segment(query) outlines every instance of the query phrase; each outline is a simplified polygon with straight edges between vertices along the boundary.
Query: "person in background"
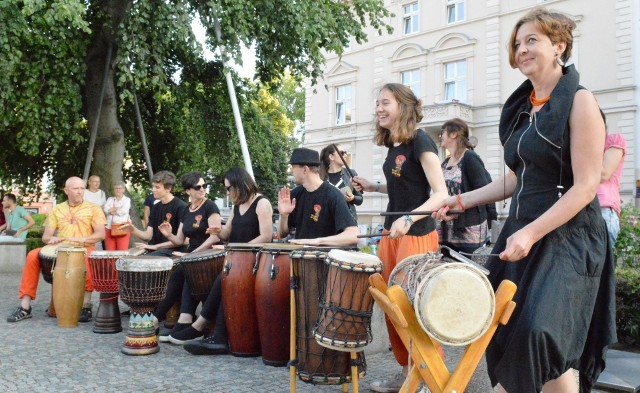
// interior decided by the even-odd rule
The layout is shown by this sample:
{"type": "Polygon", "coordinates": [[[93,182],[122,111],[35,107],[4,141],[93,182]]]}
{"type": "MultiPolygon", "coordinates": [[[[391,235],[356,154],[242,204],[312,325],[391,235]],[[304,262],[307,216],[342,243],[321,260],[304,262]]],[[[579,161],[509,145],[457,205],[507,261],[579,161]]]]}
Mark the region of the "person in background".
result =
{"type": "MultiPolygon", "coordinates": [[[[374,142],[389,149],[382,169],[387,183],[373,182],[359,176],[353,177],[352,182],[358,191],[377,192],[387,193],[389,198],[387,212],[427,211],[436,209],[448,195],[438,155],[438,149],[435,143],[424,130],[417,128],[417,124],[422,120],[422,103],[407,86],[395,83],[388,83],[381,88],[376,101],[376,130],[374,142]]],[[[430,216],[409,213],[401,216],[387,216],[384,225],[384,232],[389,234],[381,238],[378,254],[384,265],[382,275],[386,282],[395,266],[406,257],[438,250],[438,239],[435,220],[430,216]]],[[[370,389],[377,392],[398,392],[408,372],[409,354],[390,321],[386,320],[394,357],[403,370],[389,379],[371,382],[370,389]]]]}
{"type": "Polygon", "coordinates": [[[436,217],[449,220],[448,209],[464,210],[511,197],[510,211],[492,253],[485,266],[490,270],[489,279],[495,290],[506,278],[518,286],[513,300],[517,305],[508,323],[497,330],[486,351],[487,369],[493,386],[498,386],[498,392],[579,392],[572,369],[578,369],[580,392],[589,393],[605,365],[607,347],[616,341],[615,310],[615,268],[605,223],[600,212],[596,191],[601,177],[605,135],[605,127],[594,95],[580,85],[579,74],[573,65],[565,65],[571,56],[575,21],[562,14],[539,7],[530,11],[516,23],[509,40],[509,63],[527,78],[504,103],[499,125],[499,136],[504,149],[505,162],[509,169],[504,178],[495,180],[485,187],[447,198],[436,217]]]}
{"type": "MultiPolygon", "coordinates": [[[[473,151],[474,147],[469,140],[469,129],[466,123],[458,117],[445,122],[441,128],[440,136],[441,146],[447,149],[450,154],[442,163],[442,168],[449,195],[455,195],[480,188],[492,181],[480,157],[473,151]]],[[[470,254],[478,248],[485,244],[489,236],[489,220],[496,217],[495,203],[468,209],[454,221],[441,221],[442,240],[441,244],[463,253],[470,254]]]]}
{"type": "Polygon", "coordinates": [[[105,239],[105,246],[106,250],[128,250],[131,233],[127,233],[123,236],[112,236],[113,224],[123,224],[129,222],[129,214],[131,206],[131,199],[125,195],[125,183],[120,181],[114,184],[114,196],[107,199],[103,207],[107,219],[105,239]]]}
{"type": "Polygon", "coordinates": [[[2,199],[2,206],[3,206],[6,218],[6,223],[0,226],[0,234],[9,236],[13,236],[25,240],[28,233],[28,229],[35,225],[35,222],[28,212],[21,206],[17,205],[17,199],[15,195],[11,193],[7,193],[2,199]]]}
{"type": "MultiPolygon", "coordinates": [[[[1,203],[0,204],[0,225],[4,225],[6,221],[5,220],[5,216],[3,211],[3,207],[1,203]]],[[[0,198],[3,198],[1,200],[5,199],[4,198],[4,191],[2,190],[0,190],[0,198]]]]}
{"type": "Polygon", "coordinates": [[[343,165],[343,159],[346,161],[348,154],[340,145],[330,144],[320,151],[321,160],[320,173],[321,179],[325,180],[342,192],[353,217],[357,220],[356,206],[360,206],[363,201],[362,193],[354,189],[350,179],[354,176],[357,176],[357,172],[350,168],[351,172],[343,165]]]}
{"type": "Polygon", "coordinates": [[[149,217],[151,209],[151,207],[159,201],[159,200],[155,198],[153,193],[150,193],[144,201],[142,224],[142,227],[145,228],[147,227],[149,221],[149,217]]]}
{"type": "MultiPolygon", "coordinates": [[[[606,135],[602,169],[600,183],[597,190],[597,195],[600,205],[601,213],[607,225],[608,234],[612,247],[614,247],[620,230],[620,223],[619,219],[621,212],[620,183],[620,178],[626,152],[626,142],[623,134],[608,134],[606,135]]],[[[606,116],[601,112],[602,115],[606,125],[606,116]]]]}
{"type": "MultiPolygon", "coordinates": [[[[88,179],[87,183],[87,187],[84,191],[84,199],[85,201],[93,203],[97,205],[102,209],[106,201],[106,195],[103,190],[100,189],[101,180],[99,176],[95,175],[91,175],[88,179]]],[[[103,250],[103,245],[101,241],[95,245],[95,250],[103,250]]]]}

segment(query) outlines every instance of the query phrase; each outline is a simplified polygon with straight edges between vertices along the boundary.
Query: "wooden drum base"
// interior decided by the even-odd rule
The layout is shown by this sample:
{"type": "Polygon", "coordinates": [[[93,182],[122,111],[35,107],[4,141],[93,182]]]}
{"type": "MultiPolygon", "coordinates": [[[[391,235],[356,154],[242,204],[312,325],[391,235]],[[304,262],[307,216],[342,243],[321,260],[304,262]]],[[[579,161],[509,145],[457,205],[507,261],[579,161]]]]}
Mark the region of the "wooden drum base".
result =
{"type": "Polygon", "coordinates": [[[118,333],[122,331],[120,311],[118,305],[118,293],[100,293],[100,301],[95,318],[95,322],[93,332],[99,334],[107,334],[118,333]]]}
{"type": "Polygon", "coordinates": [[[148,312],[141,314],[132,309],[127,334],[121,352],[127,355],[132,355],[136,356],[153,354],[159,352],[158,340],[156,333],[156,327],[154,321],[154,317],[152,313],[148,312]]]}

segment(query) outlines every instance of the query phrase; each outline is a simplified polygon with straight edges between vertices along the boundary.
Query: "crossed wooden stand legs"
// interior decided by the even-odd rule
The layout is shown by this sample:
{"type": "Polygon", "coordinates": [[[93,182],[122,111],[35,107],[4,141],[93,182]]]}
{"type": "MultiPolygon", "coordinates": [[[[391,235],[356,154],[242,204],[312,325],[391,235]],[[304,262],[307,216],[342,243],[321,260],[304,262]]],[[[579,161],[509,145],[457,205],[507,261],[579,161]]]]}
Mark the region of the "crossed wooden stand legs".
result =
{"type": "Polygon", "coordinates": [[[486,333],[477,340],[468,345],[453,374],[449,373],[443,360],[438,353],[439,344],[435,343],[420,326],[416,318],[414,310],[406,295],[400,286],[396,285],[389,288],[380,274],[375,274],[369,277],[370,286],[369,290],[376,302],[390,319],[411,357],[412,366],[400,392],[415,392],[422,380],[432,393],[460,393],[464,391],[472,376],[499,324],[506,325],[516,305],[512,300],[516,290],[516,285],[508,280],[503,280],[496,292],[495,301],[495,313],[492,321],[486,333]]]}

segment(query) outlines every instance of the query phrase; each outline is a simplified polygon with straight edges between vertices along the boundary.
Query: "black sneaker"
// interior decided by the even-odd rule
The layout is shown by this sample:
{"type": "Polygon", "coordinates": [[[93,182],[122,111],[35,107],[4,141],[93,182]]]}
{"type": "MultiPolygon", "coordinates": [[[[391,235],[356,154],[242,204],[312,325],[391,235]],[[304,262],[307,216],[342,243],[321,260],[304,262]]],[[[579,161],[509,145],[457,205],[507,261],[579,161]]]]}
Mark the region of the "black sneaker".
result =
{"type": "Polygon", "coordinates": [[[174,344],[179,345],[184,345],[188,341],[196,339],[201,337],[204,335],[204,331],[199,331],[192,326],[181,330],[175,333],[172,333],[169,337],[169,341],[174,344]]]}
{"type": "Polygon", "coordinates": [[[213,336],[209,336],[199,340],[195,340],[184,344],[184,349],[190,353],[196,355],[214,355],[225,354],[229,353],[229,349],[227,343],[217,343],[213,336]]]}
{"type": "Polygon", "coordinates": [[[22,320],[31,318],[32,316],[31,311],[31,307],[30,306],[28,310],[23,308],[20,306],[7,318],[7,322],[17,322],[22,320]]]}
{"type": "Polygon", "coordinates": [[[90,303],[88,303],[82,306],[78,322],[88,322],[92,320],[92,306],[94,306],[90,303]]]}
{"type": "Polygon", "coordinates": [[[161,342],[169,342],[169,336],[178,332],[191,326],[191,323],[176,323],[172,329],[170,330],[166,328],[161,328],[159,332],[158,339],[161,342]]]}

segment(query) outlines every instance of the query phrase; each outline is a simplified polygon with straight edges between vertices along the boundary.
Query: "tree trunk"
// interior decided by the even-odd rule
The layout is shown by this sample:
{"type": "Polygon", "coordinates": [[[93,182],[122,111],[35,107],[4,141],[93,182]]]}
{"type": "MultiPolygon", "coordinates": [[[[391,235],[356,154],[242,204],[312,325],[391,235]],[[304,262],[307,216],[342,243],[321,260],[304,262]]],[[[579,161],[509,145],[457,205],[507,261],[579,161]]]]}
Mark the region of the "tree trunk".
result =
{"type": "Polygon", "coordinates": [[[86,83],[87,113],[90,129],[92,129],[92,122],[98,121],[98,125],[94,151],[90,174],[97,175],[101,178],[101,187],[107,195],[113,195],[113,186],[115,182],[122,181],[122,170],[124,155],[124,135],[118,119],[118,109],[117,94],[114,82],[115,78],[117,50],[116,38],[118,29],[123,19],[131,8],[132,0],[112,0],[98,3],[100,8],[99,13],[107,16],[107,21],[98,19],[92,40],[89,46],[86,60],[87,66],[86,83]],[[107,77],[104,77],[105,63],[107,59],[109,46],[113,47],[107,77]],[[99,109],[103,80],[106,80],[102,105],[99,109]]]}

